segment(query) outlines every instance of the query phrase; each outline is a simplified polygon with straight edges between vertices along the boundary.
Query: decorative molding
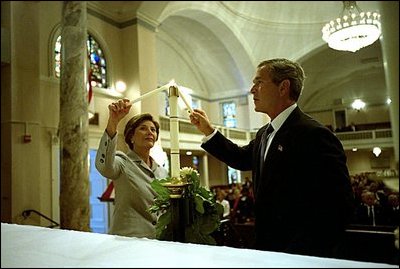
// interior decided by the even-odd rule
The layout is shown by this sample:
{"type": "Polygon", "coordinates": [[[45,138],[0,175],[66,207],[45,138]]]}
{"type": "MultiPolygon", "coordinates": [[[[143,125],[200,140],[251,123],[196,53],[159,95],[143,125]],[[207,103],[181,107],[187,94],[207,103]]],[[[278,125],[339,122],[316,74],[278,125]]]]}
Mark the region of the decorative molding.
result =
{"type": "MultiPolygon", "coordinates": [[[[120,26],[121,23],[119,23],[107,16],[99,12],[103,12],[105,11],[100,11],[100,9],[93,9],[93,8],[92,4],[91,7],[87,7],[87,12],[88,14],[93,16],[105,22],[109,23],[109,24],[118,28],[122,28],[120,26]]],[[[90,0],[89,3],[91,2],[90,0]]]]}
{"type": "Polygon", "coordinates": [[[160,24],[160,22],[154,19],[139,11],[138,10],[137,15],[138,23],[145,27],[146,27],[151,30],[156,32],[158,27],[160,24]]]}
{"type": "Polygon", "coordinates": [[[106,11],[106,10],[101,9],[95,5],[91,4],[87,9],[87,13],[111,25],[120,29],[139,24],[140,25],[156,33],[157,27],[161,24],[157,21],[149,17],[142,13],[138,12],[135,14],[136,18],[129,19],[122,22],[118,22],[111,13],[106,11]]]}

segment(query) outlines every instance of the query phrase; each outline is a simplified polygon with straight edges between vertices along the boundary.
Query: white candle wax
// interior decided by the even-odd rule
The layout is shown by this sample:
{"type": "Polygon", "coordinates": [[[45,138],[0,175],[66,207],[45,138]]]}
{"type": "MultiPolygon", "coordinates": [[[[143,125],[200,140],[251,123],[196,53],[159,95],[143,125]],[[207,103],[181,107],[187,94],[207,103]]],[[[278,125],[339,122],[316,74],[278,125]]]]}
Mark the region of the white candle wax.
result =
{"type": "MultiPolygon", "coordinates": [[[[171,149],[170,153],[171,161],[171,177],[179,178],[180,172],[180,166],[179,143],[179,132],[178,109],[178,91],[176,92],[172,91],[169,96],[170,110],[170,139],[171,149]]],[[[178,90],[176,86],[174,87],[178,90]]]]}
{"type": "Polygon", "coordinates": [[[182,99],[187,107],[187,108],[190,112],[191,114],[193,111],[193,110],[190,105],[186,98],[185,97],[179,89],[178,87],[178,89],[179,95],[182,99]]]}
{"type": "Polygon", "coordinates": [[[148,97],[164,90],[167,90],[169,88],[169,84],[167,84],[162,86],[158,88],[156,88],[156,89],[144,94],[137,98],[131,101],[130,104],[133,104],[139,101],[148,97]]]}

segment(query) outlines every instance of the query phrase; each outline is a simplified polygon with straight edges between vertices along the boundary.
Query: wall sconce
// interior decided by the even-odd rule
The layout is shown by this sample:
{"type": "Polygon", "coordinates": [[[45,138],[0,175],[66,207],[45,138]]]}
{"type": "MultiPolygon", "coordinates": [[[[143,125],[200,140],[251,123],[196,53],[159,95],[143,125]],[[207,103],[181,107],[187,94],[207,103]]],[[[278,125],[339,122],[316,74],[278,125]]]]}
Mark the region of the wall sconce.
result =
{"type": "Polygon", "coordinates": [[[377,158],[381,153],[382,151],[380,147],[374,147],[372,153],[373,151],[373,153],[377,158]]]}
{"type": "Polygon", "coordinates": [[[116,84],[116,91],[121,93],[125,92],[126,88],[126,84],[122,81],[117,81],[116,84]]]}
{"type": "Polygon", "coordinates": [[[357,110],[358,111],[359,111],[364,108],[366,104],[362,100],[358,99],[356,99],[352,104],[352,108],[357,110]]]}
{"type": "Polygon", "coordinates": [[[32,137],[30,133],[28,131],[28,122],[25,122],[25,132],[23,136],[23,142],[26,143],[30,143],[32,141],[32,137]]]}

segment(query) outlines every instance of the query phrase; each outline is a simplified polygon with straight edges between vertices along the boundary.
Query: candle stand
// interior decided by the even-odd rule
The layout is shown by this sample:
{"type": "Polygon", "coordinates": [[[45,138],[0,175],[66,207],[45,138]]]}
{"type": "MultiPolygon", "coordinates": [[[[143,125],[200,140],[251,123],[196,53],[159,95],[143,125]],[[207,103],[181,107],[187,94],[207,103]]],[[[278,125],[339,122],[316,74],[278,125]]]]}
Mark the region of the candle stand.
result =
{"type": "Polygon", "coordinates": [[[186,226],[191,225],[193,216],[191,208],[190,200],[187,193],[188,186],[192,183],[171,184],[167,183],[162,185],[166,187],[171,191],[170,196],[172,220],[171,224],[172,226],[172,241],[179,242],[186,242],[185,234],[186,226]]]}
{"type": "MultiPolygon", "coordinates": [[[[192,183],[186,183],[182,182],[178,184],[165,183],[161,184],[170,190],[170,196],[172,219],[171,226],[172,224],[172,241],[185,242],[185,231],[187,226],[192,224],[193,220],[193,215],[192,206],[190,201],[190,197],[188,197],[188,186],[192,183]]],[[[174,83],[170,82],[170,83],[160,87],[148,93],[147,93],[132,101],[131,104],[153,95],[157,93],[168,89],[168,94],[170,109],[170,142],[171,172],[171,178],[180,179],[180,166],[179,143],[179,126],[178,109],[179,87],[174,83]]],[[[194,112],[185,98],[181,93],[181,96],[189,111],[194,112]]]]}

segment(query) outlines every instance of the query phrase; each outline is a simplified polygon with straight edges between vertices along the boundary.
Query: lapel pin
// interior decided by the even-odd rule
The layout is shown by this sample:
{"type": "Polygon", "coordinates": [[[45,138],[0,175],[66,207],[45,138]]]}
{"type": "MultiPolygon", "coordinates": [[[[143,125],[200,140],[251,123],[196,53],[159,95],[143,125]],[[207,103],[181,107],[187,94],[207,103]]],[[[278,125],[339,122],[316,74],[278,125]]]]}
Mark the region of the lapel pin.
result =
{"type": "Polygon", "coordinates": [[[282,145],[278,145],[278,151],[281,151],[282,153],[283,149],[282,145]]]}

